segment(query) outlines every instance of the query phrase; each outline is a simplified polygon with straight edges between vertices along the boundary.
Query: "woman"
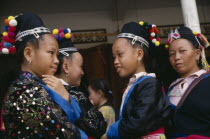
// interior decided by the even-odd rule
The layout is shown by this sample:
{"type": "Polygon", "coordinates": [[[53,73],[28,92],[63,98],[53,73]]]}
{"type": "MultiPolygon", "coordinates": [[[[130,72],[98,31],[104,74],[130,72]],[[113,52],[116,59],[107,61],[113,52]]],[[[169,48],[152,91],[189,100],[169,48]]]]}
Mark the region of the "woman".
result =
{"type": "Polygon", "coordinates": [[[14,53],[16,48],[16,54],[19,62],[20,70],[21,70],[18,76],[14,76],[13,81],[10,85],[6,92],[7,93],[3,108],[4,110],[3,118],[7,134],[10,138],[80,138],[84,139],[87,138],[86,134],[72,123],[73,119],[78,119],[78,116],[73,111],[75,107],[67,91],[57,78],[53,76],[57,69],[59,62],[57,58],[58,50],[58,45],[56,40],[51,33],[48,28],[44,27],[42,20],[36,15],[32,13],[25,13],[14,17],[10,17],[4,22],[9,26],[5,28],[7,32],[3,35],[4,47],[1,49],[3,53],[14,53]]]}
{"type": "Polygon", "coordinates": [[[118,121],[111,125],[106,134],[109,139],[127,139],[140,138],[144,139],[151,138],[165,138],[164,131],[164,126],[168,120],[170,112],[170,105],[165,95],[161,90],[161,85],[155,77],[155,73],[149,73],[151,65],[150,54],[155,46],[158,46],[160,38],[156,37],[158,32],[155,25],[149,25],[145,22],[141,22],[139,23],[131,22],[124,25],[120,33],[114,43],[112,49],[114,60],[114,65],[119,76],[123,78],[128,76],[130,79],[128,85],[123,95],[120,112],[120,118],[118,121]]]}
{"type": "Polygon", "coordinates": [[[81,111],[80,114],[80,118],[75,121],[75,124],[83,130],[88,136],[96,138],[99,138],[105,133],[106,129],[106,123],[104,119],[102,114],[94,107],[93,106],[83,92],[82,92],[76,87],[80,87],[81,79],[84,73],[83,72],[82,67],[83,63],[83,59],[81,55],[75,47],[71,40],[71,33],[70,29],[65,29],[59,28],[61,29],[55,29],[54,28],[53,33],[55,37],[58,41],[59,47],[59,53],[58,58],[60,63],[59,63],[56,75],[59,78],[66,89],[72,97],[78,104],[81,111]]]}
{"type": "Polygon", "coordinates": [[[107,123],[107,128],[108,130],[109,126],[115,122],[115,113],[112,104],[112,93],[110,89],[109,90],[109,85],[107,81],[103,79],[93,79],[95,80],[91,80],[88,87],[89,95],[89,99],[93,105],[97,107],[97,108],[103,115],[107,123]]]}
{"type": "Polygon", "coordinates": [[[195,138],[203,138],[200,136],[205,136],[210,137],[210,109],[209,100],[210,96],[209,89],[210,89],[209,84],[210,78],[209,73],[205,73],[208,68],[208,64],[205,59],[204,49],[207,45],[207,41],[204,36],[198,33],[194,34],[189,28],[185,27],[177,28],[170,33],[168,39],[167,44],[169,44],[169,59],[172,66],[174,70],[178,73],[180,77],[171,84],[169,88],[168,95],[171,103],[174,109],[174,114],[172,120],[173,124],[170,138],[184,137],[195,138]]]}

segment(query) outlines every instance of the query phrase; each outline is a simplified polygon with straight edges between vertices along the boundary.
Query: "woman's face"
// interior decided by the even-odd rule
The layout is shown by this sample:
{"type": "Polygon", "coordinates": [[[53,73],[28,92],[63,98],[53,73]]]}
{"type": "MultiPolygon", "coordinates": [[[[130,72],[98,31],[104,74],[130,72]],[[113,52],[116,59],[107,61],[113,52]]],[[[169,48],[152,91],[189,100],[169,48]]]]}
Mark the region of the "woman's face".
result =
{"type": "Polygon", "coordinates": [[[59,62],[57,58],[58,50],[58,44],[55,38],[50,34],[46,34],[41,37],[43,38],[39,40],[39,48],[34,48],[33,46],[31,53],[31,61],[33,61],[29,64],[31,72],[38,76],[38,77],[42,78],[42,75],[54,75],[57,69],[58,64],[59,62]]]}
{"type": "Polygon", "coordinates": [[[175,71],[179,73],[181,77],[185,78],[186,77],[195,72],[199,70],[198,65],[198,63],[197,65],[200,55],[200,51],[199,49],[195,49],[192,44],[188,40],[184,39],[176,39],[178,40],[174,40],[170,45],[169,50],[169,59],[171,64],[175,71]]]}
{"type": "Polygon", "coordinates": [[[114,59],[114,65],[116,70],[120,77],[126,77],[134,75],[136,72],[137,74],[138,65],[137,60],[138,62],[138,55],[135,48],[132,47],[130,43],[129,43],[127,39],[123,38],[118,38],[114,43],[112,49],[112,51],[114,59]]]}
{"type": "Polygon", "coordinates": [[[82,67],[83,65],[83,59],[80,53],[78,52],[72,54],[72,58],[68,59],[69,65],[68,63],[69,68],[68,66],[69,70],[69,79],[68,84],[70,85],[79,86],[81,82],[81,79],[84,74],[82,67]]]}
{"type": "Polygon", "coordinates": [[[98,106],[100,102],[100,93],[97,92],[91,88],[91,86],[88,87],[89,95],[89,99],[91,103],[95,106],[98,106]]]}

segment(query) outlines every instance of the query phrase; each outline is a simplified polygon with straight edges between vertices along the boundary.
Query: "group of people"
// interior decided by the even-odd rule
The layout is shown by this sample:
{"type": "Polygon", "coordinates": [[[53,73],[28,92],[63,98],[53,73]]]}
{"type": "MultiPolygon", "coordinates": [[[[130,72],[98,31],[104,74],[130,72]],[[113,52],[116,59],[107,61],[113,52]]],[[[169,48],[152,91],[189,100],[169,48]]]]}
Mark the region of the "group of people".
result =
{"type": "Polygon", "coordinates": [[[97,79],[90,81],[88,88],[89,94],[89,98],[77,88],[80,85],[83,74],[83,59],[81,55],[74,45],[71,40],[71,30],[62,28],[51,31],[45,27],[40,17],[32,13],[26,13],[13,17],[9,17],[5,23],[7,23],[6,32],[4,32],[0,49],[2,53],[14,53],[17,57],[19,68],[16,74],[11,74],[0,89],[1,93],[5,93],[2,105],[2,118],[7,138],[42,138],[99,139],[145,139],[186,138],[210,138],[210,105],[208,105],[208,100],[210,96],[208,83],[210,79],[208,71],[208,64],[205,59],[204,49],[209,45],[207,40],[202,34],[194,33],[188,27],[180,27],[171,31],[169,35],[166,47],[168,50],[170,63],[179,76],[170,86],[167,93],[163,92],[162,85],[153,72],[152,59],[152,51],[160,45],[160,40],[157,28],[154,24],[150,25],[145,22],[129,22],[124,25],[112,46],[112,50],[114,61],[114,66],[119,76],[123,78],[128,77],[130,78],[128,85],[123,95],[119,115],[118,121],[115,121],[115,111],[112,106],[112,99],[111,90],[107,81],[103,79],[97,79]]]}

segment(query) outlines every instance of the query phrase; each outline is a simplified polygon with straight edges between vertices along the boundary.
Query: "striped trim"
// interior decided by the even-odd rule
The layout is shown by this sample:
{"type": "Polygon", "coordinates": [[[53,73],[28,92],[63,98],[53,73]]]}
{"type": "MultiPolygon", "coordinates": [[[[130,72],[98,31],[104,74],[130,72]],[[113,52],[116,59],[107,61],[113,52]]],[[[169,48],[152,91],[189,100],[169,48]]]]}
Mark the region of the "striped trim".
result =
{"type": "Polygon", "coordinates": [[[46,33],[44,32],[49,33],[51,33],[49,29],[45,27],[38,27],[33,29],[22,31],[24,32],[19,32],[16,36],[16,40],[14,41],[22,41],[22,38],[29,35],[33,35],[37,38],[39,38],[39,34],[37,33],[46,33]]]}
{"type": "Polygon", "coordinates": [[[148,47],[149,49],[149,45],[148,41],[147,41],[143,38],[139,36],[133,35],[135,34],[127,33],[122,33],[118,35],[117,38],[129,38],[133,39],[132,42],[133,45],[136,41],[138,41],[142,43],[148,47]]]}
{"type": "Polygon", "coordinates": [[[70,47],[66,48],[63,48],[59,49],[59,52],[68,57],[70,55],[66,52],[78,52],[78,49],[74,47],[70,47]]]}

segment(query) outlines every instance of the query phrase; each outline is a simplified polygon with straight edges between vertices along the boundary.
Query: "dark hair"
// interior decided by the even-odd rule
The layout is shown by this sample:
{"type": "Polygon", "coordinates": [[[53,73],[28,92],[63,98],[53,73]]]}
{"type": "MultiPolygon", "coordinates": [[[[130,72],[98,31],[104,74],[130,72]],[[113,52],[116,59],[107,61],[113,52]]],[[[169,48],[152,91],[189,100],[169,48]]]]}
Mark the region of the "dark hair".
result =
{"type": "Polygon", "coordinates": [[[154,72],[154,71],[156,67],[155,57],[156,55],[156,50],[154,50],[159,48],[157,48],[149,47],[149,48],[144,44],[142,43],[141,45],[140,42],[136,41],[133,45],[132,43],[132,39],[124,38],[127,39],[131,46],[134,48],[138,47],[142,49],[144,53],[143,59],[143,63],[145,67],[146,72],[151,73],[149,72],[154,72]]]}
{"type": "Polygon", "coordinates": [[[23,46],[19,46],[19,43],[16,47],[16,52],[18,65],[19,63],[21,65],[23,63],[24,57],[24,50],[28,44],[31,44],[33,47],[38,49],[39,47],[39,40],[43,40],[43,36],[40,36],[38,39],[34,38],[25,43],[23,46]]]}
{"type": "MultiPolygon", "coordinates": [[[[64,61],[64,58],[70,59],[71,61],[72,57],[72,54],[76,52],[79,52],[77,51],[66,51],[64,52],[69,54],[69,56],[67,56],[61,53],[59,53],[58,58],[59,62],[57,70],[58,71],[54,74],[56,75],[60,75],[61,73],[62,66],[64,61]]],[[[58,41],[59,49],[65,48],[69,48],[72,47],[73,49],[74,45],[74,44],[71,39],[67,39],[63,38],[65,39],[56,40],[58,41]]]]}
{"type": "MultiPolygon", "coordinates": [[[[35,39],[29,40],[26,44],[25,42],[24,46],[20,46],[16,47],[16,54],[14,55],[8,54],[10,55],[2,55],[2,57],[9,58],[9,63],[11,64],[5,64],[2,69],[4,69],[4,70],[0,75],[0,94],[1,92],[0,99],[0,109],[3,103],[4,99],[4,98],[6,94],[8,91],[10,85],[18,76],[21,70],[21,64],[23,63],[24,57],[24,50],[29,43],[36,48],[39,48],[39,40],[43,39],[43,37],[41,35],[38,39],[34,38],[35,39]]],[[[2,58],[1,58],[1,60],[6,60],[2,58]]]]}
{"type": "Polygon", "coordinates": [[[108,81],[107,81],[104,79],[94,79],[90,81],[89,86],[95,91],[101,90],[104,94],[104,95],[108,100],[112,101],[113,98],[111,93],[112,93],[110,89],[110,87],[108,81]]]}
{"type": "MultiPolygon", "coordinates": [[[[191,41],[187,39],[186,39],[191,45],[192,43],[193,48],[195,49],[199,49],[199,45],[198,47],[197,43],[191,41]]],[[[197,64],[199,68],[202,68],[202,58],[201,53],[197,64]]],[[[184,37],[184,39],[185,39],[185,38],[184,37]]]]}
{"type": "Polygon", "coordinates": [[[64,58],[70,59],[71,61],[72,57],[72,54],[74,53],[70,52],[65,52],[69,54],[69,56],[66,56],[61,53],[59,53],[58,57],[57,57],[59,61],[59,62],[56,73],[54,74],[56,75],[60,75],[61,73],[62,66],[64,61],[64,58]]]}
{"type": "Polygon", "coordinates": [[[135,22],[131,22],[124,24],[120,33],[120,34],[125,33],[134,34],[132,35],[138,36],[146,40],[149,44],[149,49],[144,43],[138,42],[140,41],[136,41],[134,42],[136,43],[132,44],[133,39],[126,37],[120,37],[128,40],[128,41],[131,45],[134,48],[138,47],[142,49],[144,53],[143,59],[143,63],[145,67],[146,72],[153,72],[155,68],[155,65],[153,56],[155,56],[156,55],[154,50],[157,48],[151,41],[150,38],[150,34],[148,26],[145,21],[145,24],[143,26],[135,22]]]}

